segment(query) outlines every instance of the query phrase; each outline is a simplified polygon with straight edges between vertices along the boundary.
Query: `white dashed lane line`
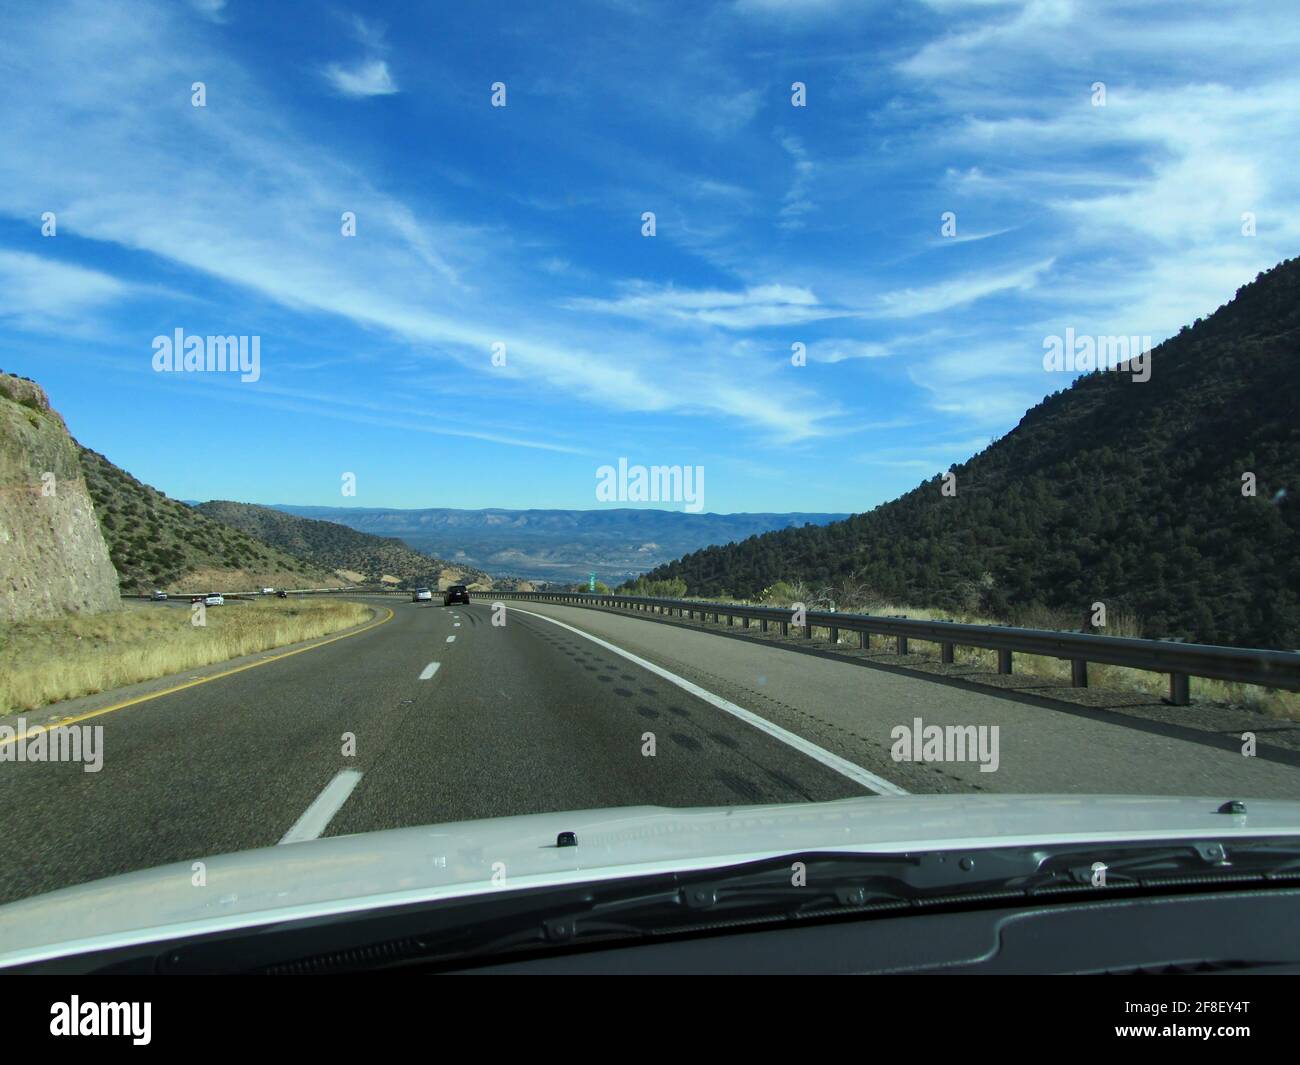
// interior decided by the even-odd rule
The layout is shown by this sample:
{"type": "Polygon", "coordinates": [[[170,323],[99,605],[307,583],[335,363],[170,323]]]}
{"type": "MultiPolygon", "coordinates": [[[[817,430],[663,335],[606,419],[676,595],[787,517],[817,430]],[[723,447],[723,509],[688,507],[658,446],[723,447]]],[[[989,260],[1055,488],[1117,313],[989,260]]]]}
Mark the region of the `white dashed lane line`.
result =
{"type": "Polygon", "coordinates": [[[440,663],[436,662],[430,662],[421,673],[419,679],[422,680],[427,680],[431,679],[440,667],[440,663]]]}
{"type": "Polygon", "coordinates": [[[337,773],[284,837],[280,841],[281,845],[318,839],[324,831],[332,818],[343,805],[362,777],[362,772],[354,769],[345,769],[337,773]]]}
{"type": "Polygon", "coordinates": [[[451,643],[455,641],[456,637],[453,633],[453,635],[449,635],[446,639],[446,643],[451,643]]]}

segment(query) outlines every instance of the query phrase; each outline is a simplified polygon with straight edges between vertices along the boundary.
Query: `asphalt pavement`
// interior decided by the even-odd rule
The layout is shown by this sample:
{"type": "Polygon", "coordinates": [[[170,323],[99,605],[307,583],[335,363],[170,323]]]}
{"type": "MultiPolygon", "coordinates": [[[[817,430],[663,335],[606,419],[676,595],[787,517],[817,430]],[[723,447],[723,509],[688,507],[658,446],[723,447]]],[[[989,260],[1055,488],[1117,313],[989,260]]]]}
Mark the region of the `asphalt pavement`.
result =
{"type": "Polygon", "coordinates": [[[908,792],[1057,792],[1300,798],[1300,769],[1114,721],[771,647],[612,613],[530,602],[445,607],[395,598],[361,597],[376,609],[376,619],[358,632],[138,686],[127,701],[113,693],[27,716],[30,722],[72,715],[79,726],[102,727],[102,769],[89,774],[76,762],[0,762],[0,801],[10,829],[0,835],[0,902],[142,868],[307,838],[529,813],[645,805],[677,807],[800,802],[908,792]],[[896,729],[922,725],[976,726],[990,742],[959,760],[898,761],[896,729]]]}

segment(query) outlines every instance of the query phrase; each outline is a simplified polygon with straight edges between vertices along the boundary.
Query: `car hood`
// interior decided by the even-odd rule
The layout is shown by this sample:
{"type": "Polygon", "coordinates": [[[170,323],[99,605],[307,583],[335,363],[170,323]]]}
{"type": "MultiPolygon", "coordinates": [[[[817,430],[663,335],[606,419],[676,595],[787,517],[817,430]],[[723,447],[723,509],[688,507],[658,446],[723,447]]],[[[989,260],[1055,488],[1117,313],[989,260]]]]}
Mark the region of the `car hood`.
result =
{"type": "Polygon", "coordinates": [[[1160,839],[1300,835],[1300,802],[1246,799],[1244,815],[1216,812],[1231,796],[1184,798],[1120,796],[960,796],[871,797],[824,803],[684,809],[637,807],[530,815],[381,831],[288,844],[174,864],[75,886],[0,907],[0,967],[165,938],[510,889],[522,889],[709,868],[815,850],[869,853],[1160,839]],[[577,846],[556,846],[560,832],[574,832],[577,846]]]}

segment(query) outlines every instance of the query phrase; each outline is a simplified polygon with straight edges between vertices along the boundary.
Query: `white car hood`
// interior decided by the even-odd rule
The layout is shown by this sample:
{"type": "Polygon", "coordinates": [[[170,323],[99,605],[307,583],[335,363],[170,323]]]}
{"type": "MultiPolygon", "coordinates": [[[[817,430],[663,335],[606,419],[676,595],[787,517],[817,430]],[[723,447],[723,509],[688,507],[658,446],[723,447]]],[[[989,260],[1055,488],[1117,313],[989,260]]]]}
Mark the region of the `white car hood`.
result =
{"type": "Polygon", "coordinates": [[[639,807],[533,815],[392,830],[302,842],[202,859],[206,884],[188,861],[75,886],[0,907],[0,966],[178,936],[474,894],[708,868],[811,850],[879,852],[1156,839],[1300,835],[1300,802],[1247,799],[1245,815],[1216,812],[1229,797],[1179,798],[1121,796],[959,796],[862,797],[826,803],[682,809],[639,807]],[[559,832],[575,832],[577,846],[556,847],[559,832]]]}

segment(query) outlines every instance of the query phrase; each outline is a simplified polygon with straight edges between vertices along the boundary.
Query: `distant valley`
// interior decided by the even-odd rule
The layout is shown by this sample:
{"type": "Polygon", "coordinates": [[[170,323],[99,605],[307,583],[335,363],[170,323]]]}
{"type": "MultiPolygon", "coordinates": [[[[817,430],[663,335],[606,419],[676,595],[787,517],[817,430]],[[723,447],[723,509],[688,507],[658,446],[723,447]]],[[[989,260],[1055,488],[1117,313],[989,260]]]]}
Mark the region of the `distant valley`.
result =
{"type": "Polygon", "coordinates": [[[277,504],[272,508],[296,516],[334,522],[371,535],[399,538],[415,550],[496,576],[512,575],[558,582],[582,581],[594,570],[600,580],[613,585],[708,545],[723,545],[775,530],[826,524],[849,515],[830,513],[780,513],[694,514],[677,511],[625,508],[602,510],[465,510],[446,508],[401,509],[305,506],[277,504]]]}

